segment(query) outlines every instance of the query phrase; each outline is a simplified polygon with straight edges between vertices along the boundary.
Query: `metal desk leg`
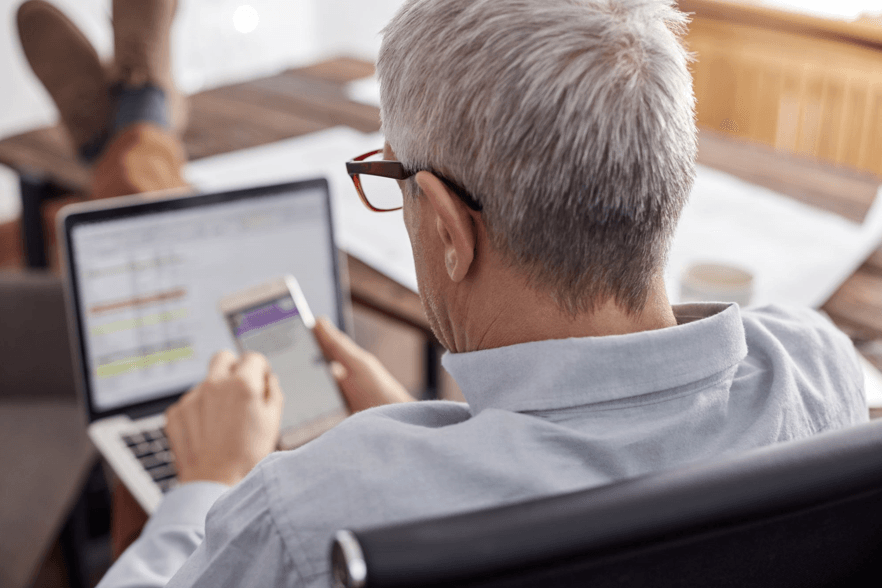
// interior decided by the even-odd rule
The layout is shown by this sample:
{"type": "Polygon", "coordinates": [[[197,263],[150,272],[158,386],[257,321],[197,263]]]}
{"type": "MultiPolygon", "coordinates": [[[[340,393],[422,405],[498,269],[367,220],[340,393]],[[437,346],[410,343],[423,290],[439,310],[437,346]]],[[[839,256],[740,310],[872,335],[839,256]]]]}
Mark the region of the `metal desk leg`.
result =
{"type": "Polygon", "coordinates": [[[21,215],[23,244],[26,266],[33,268],[46,268],[48,263],[46,253],[46,240],[44,232],[42,213],[42,205],[46,200],[63,195],[64,191],[41,176],[27,173],[20,173],[20,186],[22,210],[21,215]]]}
{"type": "Polygon", "coordinates": [[[45,238],[41,215],[41,206],[50,189],[48,183],[44,179],[34,176],[23,174],[20,177],[21,202],[22,206],[21,216],[24,253],[26,266],[34,268],[44,268],[47,264],[45,249],[45,238]]]}

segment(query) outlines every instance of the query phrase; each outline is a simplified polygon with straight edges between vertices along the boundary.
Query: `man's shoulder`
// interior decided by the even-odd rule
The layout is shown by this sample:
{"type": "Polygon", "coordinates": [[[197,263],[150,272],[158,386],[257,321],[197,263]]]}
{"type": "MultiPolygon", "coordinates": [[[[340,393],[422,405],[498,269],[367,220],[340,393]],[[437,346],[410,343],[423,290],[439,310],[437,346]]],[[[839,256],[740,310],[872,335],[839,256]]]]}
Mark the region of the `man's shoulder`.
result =
{"type": "Polygon", "coordinates": [[[852,341],[823,314],[808,308],[774,304],[744,309],[742,314],[748,346],[779,343],[795,359],[820,359],[826,363],[832,363],[846,370],[855,380],[861,373],[852,341]]]}
{"type": "MultiPolygon", "coordinates": [[[[441,401],[424,401],[373,408],[354,414],[318,438],[295,450],[279,452],[263,461],[257,468],[268,500],[268,511],[288,546],[321,541],[321,550],[311,545],[307,552],[320,551],[324,558],[326,542],[334,530],[354,525],[367,526],[421,516],[445,505],[442,499],[434,507],[431,498],[446,488],[444,480],[432,482],[427,472],[441,470],[452,476],[456,473],[445,467],[445,460],[452,451],[451,441],[458,433],[453,430],[462,425],[468,426],[471,416],[467,404],[441,401]]],[[[297,565],[308,572],[317,564],[311,561],[297,565]]]]}
{"type": "Polygon", "coordinates": [[[439,400],[435,401],[425,401],[390,404],[376,407],[357,414],[343,422],[355,427],[365,426],[365,421],[384,419],[405,425],[423,427],[433,429],[458,424],[467,420],[472,416],[468,404],[461,402],[439,400]]]}
{"type": "Polygon", "coordinates": [[[792,370],[801,380],[814,382],[818,387],[838,396],[847,403],[863,403],[864,375],[855,349],[851,340],[824,315],[811,309],[779,305],[768,305],[744,310],[742,314],[749,356],[771,363],[774,368],[792,370]]]}
{"type": "Polygon", "coordinates": [[[354,414],[318,438],[297,450],[277,453],[271,461],[273,468],[286,468],[293,464],[300,469],[312,465],[319,467],[332,459],[336,463],[351,461],[364,465],[378,458],[389,450],[390,443],[401,449],[404,438],[410,444],[422,442],[432,444],[435,437],[444,430],[468,421],[472,417],[468,404],[448,401],[420,401],[379,406],[354,414]]]}
{"type": "Polygon", "coordinates": [[[824,314],[808,307],[780,304],[768,304],[757,306],[740,309],[745,324],[761,324],[780,333],[793,333],[800,336],[810,332],[815,332],[825,336],[839,338],[847,342],[849,339],[824,314]]]}

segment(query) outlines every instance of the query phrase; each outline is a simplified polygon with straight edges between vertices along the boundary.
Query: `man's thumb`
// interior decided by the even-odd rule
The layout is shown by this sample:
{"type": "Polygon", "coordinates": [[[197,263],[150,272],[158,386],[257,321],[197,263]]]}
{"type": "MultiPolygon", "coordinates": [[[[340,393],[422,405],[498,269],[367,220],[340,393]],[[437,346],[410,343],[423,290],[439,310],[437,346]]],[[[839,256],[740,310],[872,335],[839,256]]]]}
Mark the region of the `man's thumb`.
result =
{"type": "Polygon", "coordinates": [[[342,384],[345,379],[350,375],[348,369],[339,362],[335,360],[331,361],[329,365],[330,371],[335,380],[338,384],[342,384]]]}
{"type": "Polygon", "coordinates": [[[317,319],[314,331],[318,342],[328,360],[337,362],[348,370],[350,366],[363,360],[364,351],[350,338],[344,333],[338,329],[325,316],[317,319]]]}

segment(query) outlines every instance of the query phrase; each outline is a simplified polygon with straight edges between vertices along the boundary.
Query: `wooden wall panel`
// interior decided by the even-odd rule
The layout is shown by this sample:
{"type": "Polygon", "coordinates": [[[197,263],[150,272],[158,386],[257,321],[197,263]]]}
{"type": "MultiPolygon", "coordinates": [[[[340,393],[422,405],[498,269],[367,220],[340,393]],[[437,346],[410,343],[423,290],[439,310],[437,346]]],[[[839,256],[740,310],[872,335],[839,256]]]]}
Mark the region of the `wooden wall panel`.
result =
{"type": "Polygon", "coordinates": [[[765,144],[783,151],[820,158],[826,161],[882,175],[882,47],[840,39],[764,27],[762,23],[745,23],[703,16],[696,13],[685,42],[698,59],[692,64],[697,102],[697,118],[700,126],[765,144]]]}

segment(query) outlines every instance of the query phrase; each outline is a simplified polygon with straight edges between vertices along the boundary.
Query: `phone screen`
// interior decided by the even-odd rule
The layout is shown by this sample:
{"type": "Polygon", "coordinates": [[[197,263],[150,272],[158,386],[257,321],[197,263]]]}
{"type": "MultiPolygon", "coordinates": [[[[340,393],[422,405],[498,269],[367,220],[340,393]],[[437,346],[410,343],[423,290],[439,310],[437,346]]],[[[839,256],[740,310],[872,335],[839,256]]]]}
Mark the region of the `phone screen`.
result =
{"type": "Polygon", "coordinates": [[[346,407],[313,334],[304,322],[293,299],[289,294],[251,308],[232,312],[227,317],[233,332],[243,351],[253,351],[265,355],[278,378],[285,397],[285,403],[282,420],[282,445],[294,446],[316,436],[341,420],[346,414],[346,407]]]}

